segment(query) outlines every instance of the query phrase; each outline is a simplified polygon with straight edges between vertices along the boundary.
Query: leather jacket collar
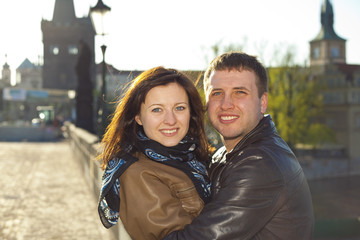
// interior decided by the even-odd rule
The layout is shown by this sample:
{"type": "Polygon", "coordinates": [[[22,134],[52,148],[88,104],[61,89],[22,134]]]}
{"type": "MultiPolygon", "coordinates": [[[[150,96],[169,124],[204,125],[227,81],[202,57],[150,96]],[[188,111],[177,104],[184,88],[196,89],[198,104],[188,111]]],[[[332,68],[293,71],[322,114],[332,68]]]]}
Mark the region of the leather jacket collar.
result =
{"type": "Polygon", "coordinates": [[[232,156],[246,147],[260,139],[262,139],[266,136],[267,136],[276,132],[275,124],[274,124],[270,115],[265,115],[260,121],[256,127],[246,135],[245,135],[243,139],[238,142],[232,151],[229,152],[227,157],[231,157],[232,156]]]}
{"type": "Polygon", "coordinates": [[[213,155],[211,164],[210,169],[216,165],[217,165],[230,158],[246,147],[260,139],[262,139],[266,136],[276,133],[276,129],[274,124],[270,115],[265,115],[260,121],[256,127],[246,135],[245,135],[243,139],[238,142],[232,151],[228,152],[227,152],[225,147],[224,146],[218,149],[218,151],[213,155]],[[225,157],[226,154],[226,159],[225,157]]]}

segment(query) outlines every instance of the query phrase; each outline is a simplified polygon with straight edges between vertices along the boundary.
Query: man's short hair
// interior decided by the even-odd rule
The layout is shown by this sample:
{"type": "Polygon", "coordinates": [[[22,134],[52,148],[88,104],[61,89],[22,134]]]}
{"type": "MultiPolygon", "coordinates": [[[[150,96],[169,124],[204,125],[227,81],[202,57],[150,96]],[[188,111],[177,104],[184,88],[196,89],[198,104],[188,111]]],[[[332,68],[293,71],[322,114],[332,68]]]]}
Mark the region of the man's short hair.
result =
{"type": "Polygon", "coordinates": [[[258,89],[259,98],[266,92],[268,91],[268,79],[267,72],[264,66],[259,62],[255,56],[252,56],[242,52],[229,52],[221,55],[213,59],[209,65],[205,73],[203,82],[205,91],[206,92],[208,91],[209,83],[209,78],[211,74],[215,71],[221,71],[225,70],[230,71],[235,70],[240,71],[247,70],[252,72],[256,75],[257,79],[256,83],[255,83],[258,89]]]}

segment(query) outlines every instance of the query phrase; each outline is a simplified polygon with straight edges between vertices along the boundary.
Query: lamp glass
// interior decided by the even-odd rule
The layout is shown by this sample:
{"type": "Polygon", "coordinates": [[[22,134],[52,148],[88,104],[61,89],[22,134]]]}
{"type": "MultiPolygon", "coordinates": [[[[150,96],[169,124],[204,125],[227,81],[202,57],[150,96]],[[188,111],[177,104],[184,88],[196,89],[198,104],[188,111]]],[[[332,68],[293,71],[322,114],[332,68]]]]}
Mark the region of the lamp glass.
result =
{"type": "Polygon", "coordinates": [[[109,26],[108,21],[109,15],[108,13],[110,12],[111,8],[103,4],[101,0],[99,0],[99,1],[95,7],[93,7],[90,9],[90,13],[91,19],[97,35],[104,35],[108,34],[107,28],[104,27],[109,26]]]}

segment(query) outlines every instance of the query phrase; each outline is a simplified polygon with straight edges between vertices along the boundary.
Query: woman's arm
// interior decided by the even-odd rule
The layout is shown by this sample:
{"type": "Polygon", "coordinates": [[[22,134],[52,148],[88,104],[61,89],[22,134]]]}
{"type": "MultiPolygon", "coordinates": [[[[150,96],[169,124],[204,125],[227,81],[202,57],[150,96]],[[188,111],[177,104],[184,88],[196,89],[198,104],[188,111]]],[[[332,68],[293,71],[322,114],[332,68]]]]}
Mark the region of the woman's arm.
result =
{"type": "MultiPolygon", "coordinates": [[[[184,203],[178,198],[178,194],[184,195],[184,192],[177,193],[176,185],[189,186],[186,190],[194,192],[190,196],[195,195],[196,199],[200,199],[197,194],[191,182],[185,183],[186,175],[180,172],[184,176],[177,177],[166,173],[169,167],[161,164],[157,164],[159,168],[155,171],[152,169],[145,168],[140,164],[133,164],[120,178],[120,217],[127,231],[134,240],[139,239],[161,239],[171,232],[182,229],[193,220],[196,214],[191,213],[183,207],[184,203]]],[[[196,205],[196,201],[192,201],[196,205]]]]}

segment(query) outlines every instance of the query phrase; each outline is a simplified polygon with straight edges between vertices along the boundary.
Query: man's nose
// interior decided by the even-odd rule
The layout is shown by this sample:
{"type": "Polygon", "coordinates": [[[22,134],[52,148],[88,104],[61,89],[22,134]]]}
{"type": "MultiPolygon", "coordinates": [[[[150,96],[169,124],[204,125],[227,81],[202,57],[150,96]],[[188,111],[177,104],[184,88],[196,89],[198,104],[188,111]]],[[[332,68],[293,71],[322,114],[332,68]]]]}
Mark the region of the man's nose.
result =
{"type": "Polygon", "coordinates": [[[224,98],[222,99],[221,106],[222,109],[225,110],[233,108],[234,106],[231,96],[225,94],[224,98]]]}

